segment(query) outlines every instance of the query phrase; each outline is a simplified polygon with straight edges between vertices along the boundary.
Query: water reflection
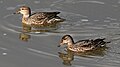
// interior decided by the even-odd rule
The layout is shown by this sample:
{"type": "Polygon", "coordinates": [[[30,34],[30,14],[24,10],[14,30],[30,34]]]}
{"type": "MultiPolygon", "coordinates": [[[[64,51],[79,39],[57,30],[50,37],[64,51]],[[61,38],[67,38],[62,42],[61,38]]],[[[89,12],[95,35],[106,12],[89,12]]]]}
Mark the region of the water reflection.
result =
{"type": "Polygon", "coordinates": [[[99,56],[103,57],[106,53],[104,52],[109,48],[105,46],[106,47],[99,48],[95,50],[91,51],[84,52],[80,53],[76,53],[69,50],[65,50],[65,52],[58,52],[59,56],[63,61],[63,64],[68,66],[73,65],[70,63],[74,60],[74,56],[77,56],[87,58],[92,58],[95,56],[99,56]],[[93,57],[91,57],[92,55],[93,57]]]}
{"type": "Polygon", "coordinates": [[[57,30],[58,26],[57,28],[57,25],[47,26],[41,26],[43,27],[35,26],[33,27],[32,25],[32,27],[23,23],[22,26],[22,31],[19,36],[19,39],[23,41],[26,41],[27,42],[31,37],[32,36],[28,33],[32,33],[30,32],[35,33],[39,33],[46,32],[50,32],[54,30],[57,30]]]}
{"type": "Polygon", "coordinates": [[[22,32],[31,32],[31,28],[32,30],[31,26],[27,25],[23,23],[22,24],[22,32]]]}
{"type": "Polygon", "coordinates": [[[74,59],[74,55],[72,51],[67,50],[66,52],[68,53],[66,53],[58,52],[59,56],[63,61],[63,64],[66,65],[71,65],[71,61],[75,60],[74,59]]]}
{"type": "Polygon", "coordinates": [[[30,40],[31,36],[25,33],[20,33],[19,38],[20,40],[25,41],[27,42],[28,40],[29,38],[30,40]]]}

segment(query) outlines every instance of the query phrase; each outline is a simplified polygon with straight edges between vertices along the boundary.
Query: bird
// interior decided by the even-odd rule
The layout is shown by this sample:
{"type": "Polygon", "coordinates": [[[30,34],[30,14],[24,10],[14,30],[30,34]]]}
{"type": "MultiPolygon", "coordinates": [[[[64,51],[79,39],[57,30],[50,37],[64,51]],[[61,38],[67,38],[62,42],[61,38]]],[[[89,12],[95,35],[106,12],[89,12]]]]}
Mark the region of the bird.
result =
{"type": "Polygon", "coordinates": [[[61,40],[60,43],[61,44],[57,46],[59,47],[63,45],[67,45],[67,49],[72,51],[75,52],[85,52],[97,49],[97,48],[106,46],[107,43],[111,43],[109,42],[105,42],[104,40],[106,39],[104,38],[91,39],[81,40],[80,40],[76,42],[75,43],[71,35],[64,35],[61,40]]]}
{"type": "Polygon", "coordinates": [[[55,24],[59,22],[62,22],[66,19],[61,18],[58,16],[57,15],[61,13],[59,12],[36,12],[31,14],[31,10],[30,7],[26,6],[23,6],[19,7],[19,9],[14,13],[12,14],[22,14],[22,23],[30,26],[34,25],[43,26],[47,26],[55,24]]]}

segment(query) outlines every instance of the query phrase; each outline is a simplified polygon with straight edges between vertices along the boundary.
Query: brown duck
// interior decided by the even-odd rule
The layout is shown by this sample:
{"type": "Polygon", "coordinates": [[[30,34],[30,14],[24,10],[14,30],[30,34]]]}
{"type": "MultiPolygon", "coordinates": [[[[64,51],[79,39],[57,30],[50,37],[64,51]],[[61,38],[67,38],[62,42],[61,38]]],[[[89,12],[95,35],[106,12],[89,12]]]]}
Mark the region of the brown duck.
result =
{"type": "Polygon", "coordinates": [[[64,36],[63,36],[61,40],[60,45],[57,46],[60,47],[62,45],[67,45],[67,49],[68,49],[74,52],[84,52],[92,50],[94,50],[100,47],[104,47],[105,45],[106,44],[111,42],[105,42],[105,40],[104,42],[105,38],[101,39],[100,38],[96,39],[92,40],[94,39],[81,40],[76,42],[74,42],[72,37],[70,35],[66,35],[64,36]]]}
{"type": "Polygon", "coordinates": [[[25,6],[21,6],[14,14],[22,14],[22,23],[29,25],[38,25],[43,26],[55,24],[59,22],[62,22],[66,19],[63,19],[58,16],[57,15],[61,12],[36,12],[32,14],[31,13],[31,9],[29,7],[25,6]]]}

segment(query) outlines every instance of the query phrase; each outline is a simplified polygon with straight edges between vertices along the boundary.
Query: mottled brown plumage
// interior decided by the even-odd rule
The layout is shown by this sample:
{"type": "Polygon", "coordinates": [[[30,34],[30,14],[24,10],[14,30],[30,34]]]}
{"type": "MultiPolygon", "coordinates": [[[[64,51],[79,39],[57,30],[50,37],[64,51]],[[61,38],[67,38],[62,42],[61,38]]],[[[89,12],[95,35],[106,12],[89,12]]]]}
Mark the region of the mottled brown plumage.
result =
{"type": "Polygon", "coordinates": [[[29,25],[41,25],[42,26],[46,25],[50,25],[60,22],[62,22],[66,19],[63,19],[56,15],[60,13],[61,12],[38,12],[31,14],[31,9],[29,7],[25,6],[21,6],[15,14],[18,14],[19,13],[23,15],[22,20],[23,23],[29,25]]]}
{"type": "Polygon", "coordinates": [[[62,37],[61,41],[59,46],[66,44],[68,49],[75,52],[83,52],[93,50],[98,48],[99,47],[104,47],[106,43],[110,43],[109,42],[105,42],[105,40],[104,42],[105,38],[101,39],[99,38],[94,40],[92,39],[88,40],[90,39],[86,40],[82,40],[75,42],[74,42],[72,37],[70,35],[66,35],[62,37]]]}

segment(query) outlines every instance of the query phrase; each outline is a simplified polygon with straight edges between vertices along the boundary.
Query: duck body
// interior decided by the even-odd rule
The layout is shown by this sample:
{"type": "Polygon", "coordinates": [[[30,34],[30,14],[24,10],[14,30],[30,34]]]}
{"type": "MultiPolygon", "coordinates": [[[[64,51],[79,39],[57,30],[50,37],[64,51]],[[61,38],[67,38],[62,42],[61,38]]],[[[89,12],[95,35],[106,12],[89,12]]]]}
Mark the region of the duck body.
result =
{"type": "Polygon", "coordinates": [[[23,21],[22,19],[23,23],[30,25],[39,25],[52,24],[59,22],[62,22],[64,20],[62,19],[56,15],[60,13],[61,12],[38,12],[33,14],[27,19],[28,20],[24,22],[24,19],[23,21]]]}
{"type": "Polygon", "coordinates": [[[17,12],[13,14],[19,14],[19,13],[23,15],[22,18],[22,23],[29,25],[38,25],[43,26],[48,25],[55,24],[59,22],[62,22],[66,19],[63,19],[58,16],[57,15],[61,12],[36,12],[32,14],[31,13],[31,9],[29,7],[25,6],[21,6],[17,11],[17,12]]]}
{"type": "Polygon", "coordinates": [[[100,47],[104,47],[106,43],[110,43],[109,42],[105,42],[105,40],[104,42],[105,38],[101,39],[100,38],[96,39],[92,40],[94,39],[81,40],[76,42],[74,42],[72,37],[70,35],[66,35],[62,37],[61,42],[59,46],[67,44],[65,45],[67,45],[67,49],[68,49],[75,52],[84,52],[96,49],[100,47]]]}

